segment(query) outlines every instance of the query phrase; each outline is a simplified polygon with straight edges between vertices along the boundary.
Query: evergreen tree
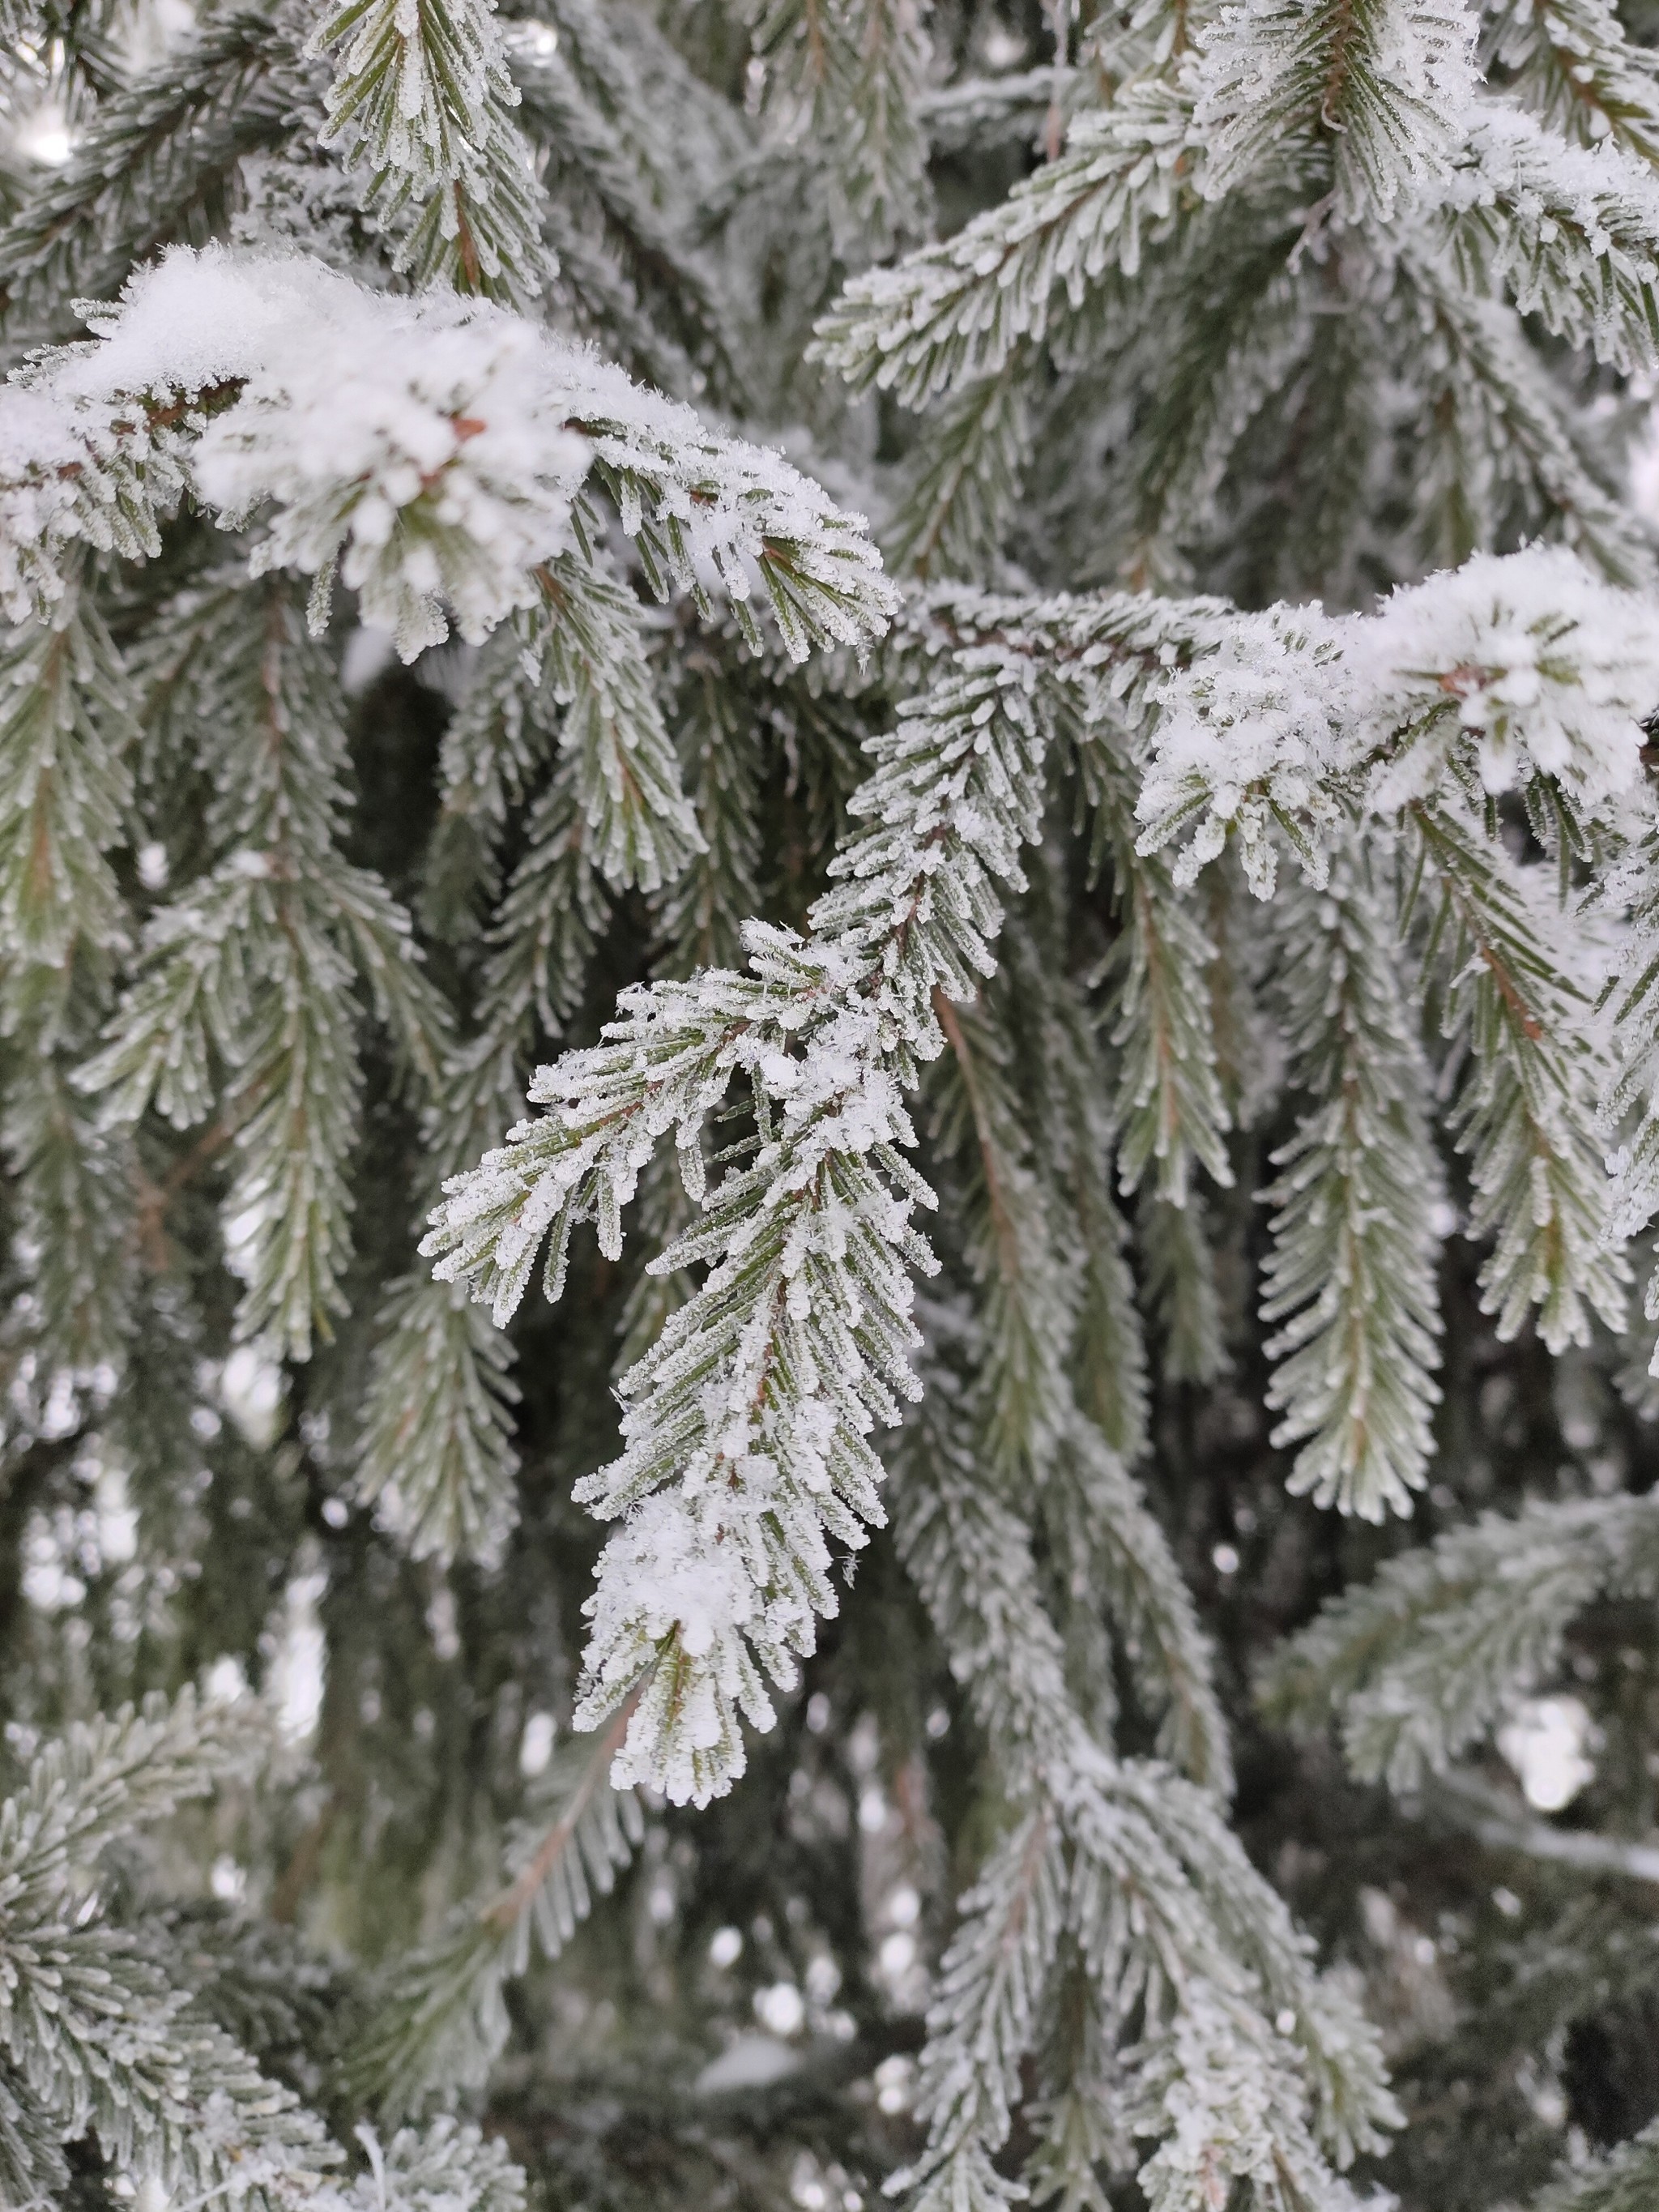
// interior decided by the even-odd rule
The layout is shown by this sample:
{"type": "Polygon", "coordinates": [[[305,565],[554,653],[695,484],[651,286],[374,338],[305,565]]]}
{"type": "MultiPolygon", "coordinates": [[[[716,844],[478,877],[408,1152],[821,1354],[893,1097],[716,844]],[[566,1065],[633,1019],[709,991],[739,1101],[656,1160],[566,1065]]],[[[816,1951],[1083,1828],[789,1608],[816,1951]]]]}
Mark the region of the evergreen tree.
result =
{"type": "Polygon", "coordinates": [[[1093,2212],[1642,2212],[1658,2201],[1659,1394],[1659,533],[1650,396],[1659,371],[1659,16],[1611,0],[0,0],[0,2203],[417,2212],[702,2206],[1093,2212]]]}

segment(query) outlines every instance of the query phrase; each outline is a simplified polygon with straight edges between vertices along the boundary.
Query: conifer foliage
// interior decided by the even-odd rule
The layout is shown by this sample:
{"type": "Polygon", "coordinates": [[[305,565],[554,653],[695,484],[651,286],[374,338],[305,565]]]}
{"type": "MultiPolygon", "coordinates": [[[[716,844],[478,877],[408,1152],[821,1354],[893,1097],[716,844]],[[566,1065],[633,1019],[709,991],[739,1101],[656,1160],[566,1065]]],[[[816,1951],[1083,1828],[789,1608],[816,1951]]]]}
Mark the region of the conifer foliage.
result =
{"type": "Polygon", "coordinates": [[[0,2203],[329,2212],[715,2206],[1090,2212],[1633,2212],[1659,2200],[1653,1776],[1659,1771],[1659,21],[1641,0],[0,0],[0,2203]]]}

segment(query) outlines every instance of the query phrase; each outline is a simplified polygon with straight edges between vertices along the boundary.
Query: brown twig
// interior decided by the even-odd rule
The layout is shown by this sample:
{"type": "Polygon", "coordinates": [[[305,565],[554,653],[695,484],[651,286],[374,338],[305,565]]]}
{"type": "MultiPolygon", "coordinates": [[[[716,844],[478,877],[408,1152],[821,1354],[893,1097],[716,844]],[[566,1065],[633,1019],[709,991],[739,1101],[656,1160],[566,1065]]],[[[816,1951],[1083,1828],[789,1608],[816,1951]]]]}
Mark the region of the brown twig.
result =
{"type": "Polygon", "coordinates": [[[481,1917],[487,1924],[503,1932],[511,1928],[525,1911],[568,1845],[621,1744],[648,1681],[648,1675],[628,1696],[599,1739],[574,1796],[514,1881],[485,1908],[481,1917]]]}

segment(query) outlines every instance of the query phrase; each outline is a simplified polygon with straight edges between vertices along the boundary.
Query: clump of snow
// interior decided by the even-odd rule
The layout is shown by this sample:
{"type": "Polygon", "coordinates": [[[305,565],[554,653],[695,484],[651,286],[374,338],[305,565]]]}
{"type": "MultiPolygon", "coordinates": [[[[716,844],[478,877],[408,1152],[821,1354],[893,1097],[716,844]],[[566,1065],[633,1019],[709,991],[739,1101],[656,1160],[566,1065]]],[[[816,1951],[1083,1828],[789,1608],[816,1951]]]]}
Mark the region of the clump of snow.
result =
{"type": "MultiPolygon", "coordinates": [[[[1565,549],[1535,549],[1508,557],[1477,556],[1455,571],[1394,595],[1370,623],[1361,623],[1350,655],[1376,744],[1436,712],[1440,694],[1455,700],[1457,729],[1472,742],[1481,784],[1492,793],[1516,787],[1539,773],[1559,781],[1587,810],[1631,787],[1640,773],[1641,719],[1659,705],[1659,608],[1649,599],[1603,584],[1565,549]]],[[[1371,789],[1372,805],[1387,809],[1433,788],[1453,738],[1448,720],[1423,744],[1409,738],[1391,762],[1380,763],[1371,789]]]]}
{"type": "Polygon", "coordinates": [[[1177,879],[1188,882],[1234,833],[1253,888],[1271,894],[1281,836],[1299,850],[1315,881],[1322,881],[1324,835],[1345,807],[1385,814],[1434,795],[1458,767],[1468,767],[1489,793],[1520,787],[1539,774],[1555,780],[1577,806],[1593,812],[1631,789],[1638,775],[1642,718],[1659,705],[1659,611],[1649,599],[1600,582],[1566,550],[1535,548],[1510,556],[1477,556],[1458,570],[1396,592],[1374,615],[1328,617],[1317,605],[1240,617],[1212,654],[1168,679],[1141,800],[1142,850],[1152,850],[1192,823],[1194,834],[1176,862],[1177,879]]]}
{"type": "Polygon", "coordinates": [[[173,249],[131,280],[118,304],[90,312],[94,341],[48,356],[0,390],[0,599],[18,620],[61,592],[60,557],[76,538],[132,555],[155,550],[155,520],[186,489],[229,528],[263,523],[253,565],[342,578],[359,593],[364,621],[394,633],[405,659],[447,635],[450,619],[473,642],[538,595],[538,569],[574,543],[573,511],[597,459],[605,469],[629,532],[650,536],[658,568],[684,586],[748,599],[757,570],[781,550],[792,586],[779,616],[797,658],[819,636],[860,643],[882,629],[896,601],[858,517],[848,517],[777,454],[714,435],[689,409],[643,391],[596,356],[495,306],[434,292],[404,297],[372,290],[311,258],[213,247],[173,249]]]}
{"type": "Polygon", "coordinates": [[[476,640],[537,592],[532,570],[570,544],[572,508],[590,464],[587,443],[564,428],[565,395],[549,375],[544,343],[531,326],[503,313],[438,295],[410,298],[377,294],[313,260],[215,250],[173,252],[131,281],[119,307],[94,322],[102,343],[64,361],[50,388],[62,399],[101,410],[132,394],[155,404],[238,386],[228,407],[208,414],[191,456],[191,489],[230,527],[271,509],[254,565],[317,574],[336,558],[368,623],[392,631],[406,659],[447,635],[446,603],[465,636],[476,640]]]}
{"type": "Polygon", "coordinates": [[[704,2067],[693,2081],[693,2094],[702,2098],[764,2087],[799,2070],[803,2063],[800,2053],[771,2034],[750,2032],[738,2036],[728,2047],[704,2067]]]}
{"type": "MultiPolygon", "coordinates": [[[[674,1630],[683,1648],[695,1658],[706,1656],[719,1638],[750,1617],[754,1598],[736,1546],[722,1547],[723,1530],[717,1522],[711,1529],[676,1493],[665,1492],[646,1500],[630,1518],[617,1544],[616,1559],[623,1570],[629,1606],[638,1610],[645,1634],[654,1643],[674,1630]]],[[[610,1600],[610,1586],[602,1583],[600,1595],[588,1603],[589,1613],[598,1614],[610,1600]]]]}
{"type": "Polygon", "coordinates": [[[1595,1778],[1595,1762],[1587,1754],[1596,1736],[1590,1713],[1580,1699],[1569,1694],[1522,1700],[1495,1738],[1499,1751],[1519,1780],[1528,1802],[1540,1812],[1555,1813],[1564,1809],[1595,1778]]]}
{"type": "Polygon", "coordinates": [[[705,1771],[711,1755],[729,1748],[738,1708],[763,1727],[775,1717],[740,1636],[757,1608],[752,1565],[726,1519],[671,1491],[648,1497],[631,1513],[605,1548],[595,1592],[583,1608],[592,1623],[585,1696],[574,1716],[578,1728],[593,1726],[641,1672],[641,1662],[672,1640],[690,1665],[659,1668],[646,1688],[611,1772],[616,1788],[649,1782],[678,1804],[706,1797],[705,1771]]]}

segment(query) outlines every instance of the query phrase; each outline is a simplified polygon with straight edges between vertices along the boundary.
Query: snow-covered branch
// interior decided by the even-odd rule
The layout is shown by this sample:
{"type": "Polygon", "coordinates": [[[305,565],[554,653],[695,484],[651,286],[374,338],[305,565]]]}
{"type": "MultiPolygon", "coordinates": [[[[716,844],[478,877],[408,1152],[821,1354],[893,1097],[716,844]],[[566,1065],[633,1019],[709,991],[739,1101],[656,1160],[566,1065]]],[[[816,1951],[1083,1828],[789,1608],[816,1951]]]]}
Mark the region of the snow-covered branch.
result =
{"type": "Polygon", "coordinates": [[[1018,848],[1035,832],[1044,745],[1024,672],[1000,654],[972,652],[874,748],[881,764],[853,805],[864,826],[836,862],[841,883],[817,903],[810,938],[750,923],[748,972],[717,971],[627,994],[603,1044],[540,1072],[531,1100],[556,1109],[453,1183],[424,1248],[447,1278],[473,1278],[502,1320],[515,1308],[550,1233],[549,1291],[557,1296],[572,1225],[592,1218],[611,1254],[641,1168],[672,1127],[689,1190],[702,1196],[700,1131],[736,1079],[745,1082],[757,1122],[754,1153],[709,1192],[702,1217],[653,1267],[708,1264],[704,1284],[623,1382],[625,1453],[580,1488],[604,1517],[623,1517],[601,1566],[583,1712],[590,1725],[649,1676],[617,1772],[702,1802],[743,1770],[738,1709],[765,1725],[771,1713],[755,1660],[785,1684],[815,1638],[814,1615],[835,1611],[827,1537],[856,1547],[880,1513],[880,1467],[866,1437],[910,1393],[910,1268],[932,1263],[909,1217],[930,1196],[902,1154],[913,1138],[899,1085],[943,1044],[933,994],[967,995],[991,969],[999,879],[1018,881],[1018,848]]]}
{"type": "Polygon", "coordinates": [[[1271,895],[1281,832],[1319,882],[1327,842],[1346,809],[1387,816],[1457,788],[1497,793],[1547,779],[1577,811],[1601,811],[1632,789],[1638,773],[1642,720],[1659,700],[1659,640],[1649,601],[1596,581],[1571,554],[1539,549],[1504,558],[1477,556],[1455,573],[1397,592],[1374,615],[1330,618],[1316,606],[1238,617],[1215,653],[1169,681],[1140,806],[1143,850],[1154,851],[1193,823],[1196,831],[1176,862],[1177,880],[1188,880],[1234,836],[1255,889],[1271,895]]]}
{"type": "Polygon", "coordinates": [[[46,356],[0,390],[0,602],[17,620],[57,602],[66,552],[78,541],[138,558],[159,550],[159,524],[187,491],[227,527],[263,524],[252,555],[255,571],[285,566],[317,577],[319,608],[335,573],[358,593],[365,619],[394,631],[406,659],[447,635],[449,616],[474,641],[541,596],[540,570],[581,542],[577,501],[591,476],[611,494],[658,590],[723,591],[752,630],[749,604],[757,584],[797,658],[817,642],[865,643],[885,627],[895,601],[862,529],[777,455],[710,434],[689,410],[641,390],[617,369],[497,308],[441,295],[408,299],[371,291],[314,261],[215,249],[173,251],[131,280],[118,305],[96,313],[93,343],[46,356]]]}

